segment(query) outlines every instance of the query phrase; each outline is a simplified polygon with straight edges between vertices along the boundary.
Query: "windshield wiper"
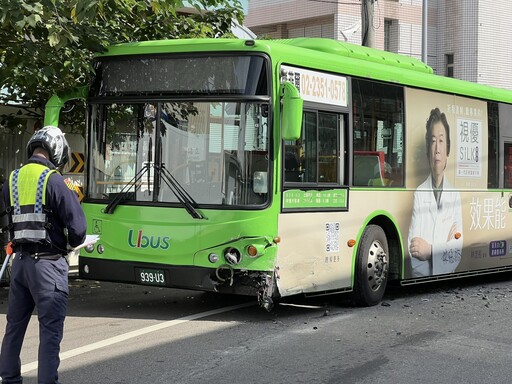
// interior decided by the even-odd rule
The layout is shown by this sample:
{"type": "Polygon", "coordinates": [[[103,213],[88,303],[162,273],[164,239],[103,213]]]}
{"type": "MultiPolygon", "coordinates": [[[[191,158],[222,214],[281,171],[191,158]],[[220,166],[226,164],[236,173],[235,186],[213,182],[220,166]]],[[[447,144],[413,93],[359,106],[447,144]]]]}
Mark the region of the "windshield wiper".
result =
{"type": "Polygon", "coordinates": [[[140,181],[146,172],[149,174],[150,163],[146,163],[140,170],[123,188],[110,202],[106,207],[103,212],[107,214],[112,214],[117,206],[122,202],[126,200],[127,197],[131,191],[132,186],[135,186],[133,193],[137,192],[141,185],[140,181]]]}
{"type": "Polygon", "coordinates": [[[197,203],[183,187],[179,183],[170,172],[169,172],[162,163],[159,173],[166,184],[176,197],[184,206],[186,210],[193,218],[198,219],[207,219],[196,209],[197,203]]]}

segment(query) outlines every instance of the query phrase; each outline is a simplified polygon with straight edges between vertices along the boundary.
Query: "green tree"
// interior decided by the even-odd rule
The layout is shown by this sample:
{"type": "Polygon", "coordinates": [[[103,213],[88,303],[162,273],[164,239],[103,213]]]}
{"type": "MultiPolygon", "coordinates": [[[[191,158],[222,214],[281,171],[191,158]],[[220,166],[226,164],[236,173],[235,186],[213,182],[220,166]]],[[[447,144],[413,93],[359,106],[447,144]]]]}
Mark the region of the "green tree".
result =
{"type": "Polygon", "coordinates": [[[196,37],[229,37],[232,21],[242,22],[242,8],[238,0],[190,0],[186,2],[193,12],[183,12],[184,1],[177,0],[0,0],[0,86],[4,91],[0,93],[0,103],[19,101],[35,108],[42,108],[52,94],[62,92],[87,82],[92,69],[90,63],[95,53],[103,51],[108,45],[119,43],[145,40],[196,37]]]}

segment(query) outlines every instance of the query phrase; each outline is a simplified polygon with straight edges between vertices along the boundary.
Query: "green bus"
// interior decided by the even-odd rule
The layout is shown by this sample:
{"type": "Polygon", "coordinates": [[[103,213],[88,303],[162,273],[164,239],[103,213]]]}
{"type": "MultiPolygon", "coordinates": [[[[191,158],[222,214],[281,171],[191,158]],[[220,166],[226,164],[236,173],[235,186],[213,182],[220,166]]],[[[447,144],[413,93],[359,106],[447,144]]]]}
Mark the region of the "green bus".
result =
{"type": "Polygon", "coordinates": [[[349,292],[360,305],[375,305],[381,301],[388,282],[408,284],[512,270],[512,154],[512,92],[435,75],[430,67],[413,58],[327,39],[301,38],[284,40],[192,39],[142,42],[113,46],[95,59],[93,81],[86,87],[64,97],[53,97],[48,103],[44,123],[58,125],[59,111],[68,99],[85,97],[87,105],[87,140],[83,207],[88,221],[88,233],[99,235],[99,242],[80,251],[79,272],[81,278],[253,296],[268,310],[280,298],[296,294],[321,295],[349,292]]]}

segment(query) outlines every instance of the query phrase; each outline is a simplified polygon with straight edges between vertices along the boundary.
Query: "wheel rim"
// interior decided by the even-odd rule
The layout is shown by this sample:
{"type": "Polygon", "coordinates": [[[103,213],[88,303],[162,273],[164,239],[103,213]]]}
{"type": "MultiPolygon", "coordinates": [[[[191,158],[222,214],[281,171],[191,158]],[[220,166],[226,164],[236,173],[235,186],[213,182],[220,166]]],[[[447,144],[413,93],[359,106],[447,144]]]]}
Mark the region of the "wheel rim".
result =
{"type": "Polygon", "coordinates": [[[387,255],[382,245],[378,240],[374,240],[371,245],[368,251],[367,264],[367,279],[368,285],[373,291],[377,291],[386,280],[388,268],[388,260],[387,255]]]}

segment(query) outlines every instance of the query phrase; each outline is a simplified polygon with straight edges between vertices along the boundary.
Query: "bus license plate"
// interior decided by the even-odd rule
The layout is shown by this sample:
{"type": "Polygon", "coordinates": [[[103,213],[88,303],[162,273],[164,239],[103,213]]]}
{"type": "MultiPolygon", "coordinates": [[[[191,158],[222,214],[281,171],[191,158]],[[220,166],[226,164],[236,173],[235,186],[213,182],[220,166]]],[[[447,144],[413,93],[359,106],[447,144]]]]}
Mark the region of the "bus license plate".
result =
{"type": "Polygon", "coordinates": [[[162,270],[150,269],[146,269],[136,268],[136,282],[147,285],[160,285],[165,286],[167,282],[166,281],[166,276],[164,271],[162,270]]]}

